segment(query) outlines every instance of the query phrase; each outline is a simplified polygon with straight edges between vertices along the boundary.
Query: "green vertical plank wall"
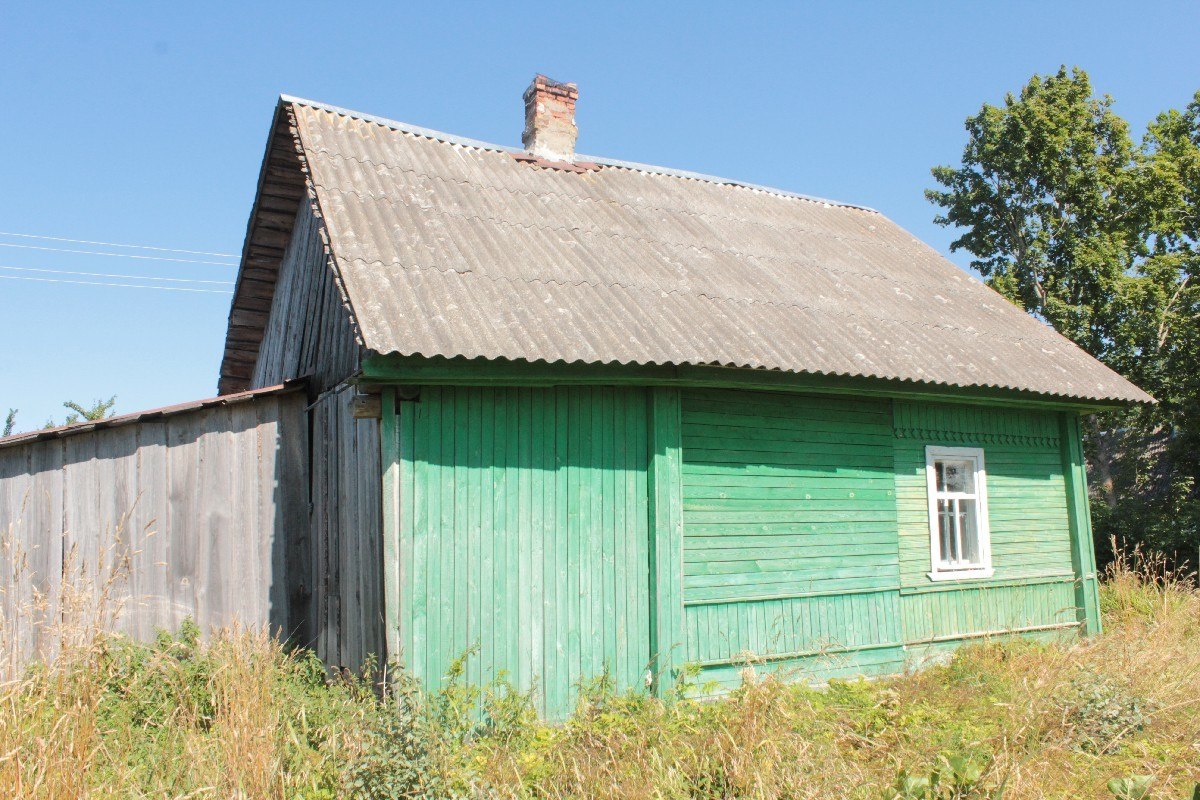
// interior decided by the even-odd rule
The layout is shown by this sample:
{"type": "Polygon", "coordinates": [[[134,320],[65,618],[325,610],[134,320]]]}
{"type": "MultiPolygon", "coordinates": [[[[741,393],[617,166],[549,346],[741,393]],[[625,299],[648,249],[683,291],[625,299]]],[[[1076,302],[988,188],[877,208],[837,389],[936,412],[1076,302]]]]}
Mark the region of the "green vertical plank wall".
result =
{"type": "Polygon", "coordinates": [[[679,668],[685,661],[683,593],[684,583],[683,534],[683,505],[681,489],[682,449],[681,403],[679,390],[672,388],[650,388],[649,407],[648,491],[652,532],[650,554],[650,620],[653,687],[659,697],[672,687],[679,676],[679,668]]]}
{"type": "Polygon", "coordinates": [[[1059,416],[1051,411],[1018,410],[978,406],[895,401],[894,406],[896,444],[895,460],[904,636],[917,657],[922,644],[934,645],[1001,631],[1046,631],[1076,623],[1070,531],[1059,416]],[[978,447],[984,451],[994,577],[970,582],[931,582],[928,577],[931,566],[925,451],[928,445],[978,447]]]}
{"type": "Polygon", "coordinates": [[[818,680],[845,673],[871,673],[894,670],[904,663],[897,608],[898,566],[891,407],[888,401],[690,389],[682,395],[684,535],[684,594],[687,659],[702,666],[701,681],[735,686],[748,656],[769,666],[797,668],[818,680]]]}
{"type": "Polygon", "coordinates": [[[453,660],[468,652],[464,681],[480,686],[502,676],[523,690],[533,689],[541,712],[560,719],[573,708],[578,682],[608,673],[620,688],[641,687],[650,661],[649,514],[647,476],[647,393],[641,389],[424,387],[417,401],[398,401],[399,558],[404,565],[399,607],[399,659],[428,689],[440,687],[453,660]]]}
{"type": "Polygon", "coordinates": [[[1064,475],[1067,488],[1067,506],[1070,531],[1073,569],[1078,578],[1075,585],[1075,603],[1079,618],[1089,635],[1101,633],[1101,621],[1099,607],[1099,591],[1086,478],[1086,466],[1082,441],[1081,420],[1077,414],[1062,413],[1060,423],[1064,475]]]}

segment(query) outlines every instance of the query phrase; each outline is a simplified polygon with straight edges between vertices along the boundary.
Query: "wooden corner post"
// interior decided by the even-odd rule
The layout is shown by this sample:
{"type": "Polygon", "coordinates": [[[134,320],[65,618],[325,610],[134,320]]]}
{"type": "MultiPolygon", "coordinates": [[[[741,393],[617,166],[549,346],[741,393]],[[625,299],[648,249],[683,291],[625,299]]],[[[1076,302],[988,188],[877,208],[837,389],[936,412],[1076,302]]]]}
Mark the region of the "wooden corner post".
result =
{"type": "Polygon", "coordinates": [[[400,468],[399,423],[395,389],[386,386],[381,393],[381,425],[382,507],[384,619],[386,653],[381,666],[389,670],[383,674],[390,676],[390,663],[399,656],[399,617],[401,570],[399,553],[400,521],[400,468]]]}
{"type": "Polygon", "coordinates": [[[654,693],[660,697],[671,688],[683,659],[683,549],[681,411],[680,391],[675,388],[650,388],[648,407],[648,464],[647,477],[649,501],[649,561],[651,673],[654,693]]]}
{"type": "Polygon", "coordinates": [[[1061,448],[1071,542],[1072,563],[1076,578],[1075,597],[1079,620],[1086,634],[1093,635],[1101,632],[1098,582],[1087,486],[1086,467],[1079,414],[1064,411],[1060,416],[1061,448]]]}

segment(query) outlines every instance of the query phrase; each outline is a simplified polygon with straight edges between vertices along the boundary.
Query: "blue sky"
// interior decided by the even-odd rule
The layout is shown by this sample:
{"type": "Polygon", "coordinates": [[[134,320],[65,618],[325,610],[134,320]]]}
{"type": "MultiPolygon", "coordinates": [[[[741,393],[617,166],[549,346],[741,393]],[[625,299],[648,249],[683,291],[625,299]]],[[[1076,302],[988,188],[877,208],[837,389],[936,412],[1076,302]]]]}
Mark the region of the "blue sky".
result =
{"type": "MultiPolygon", "coordinates": [[[[1083,66],[1137,131],[1160,110],[1184,105],[1200,85],[1200,3],[935,3],[711,4],[694,2],[652,4],[292,3],[268,4],[92,4],[6,3],[0,14],[0,96],[4,101],[0,176],[0,231],[221,253],[239,253],[273,106],[280,91],[470,137],[517,145],[522,124],[521,93],[535,71],[580,84],[580,152],[700,171],[873,206],[946,254],[953,234],[932,224],[933,210],[923,198],[931,165],[956,162],[965,139],[961,123],[985,101],[998,102],[1036,72],[1051,72],[1061,64],[1083,66]]],[[[229,296],[0,279],[0,410],[19,408],[18,430],[63,417],[62,402],[116,395],[121,412],[214,395],[229,296]]],[[[15,268],[218,281],[233,279],[233,267],[11,247],[16,244],[75,250],[114,249],[0,234],[0,275],[145,284],[135,278],[92,278],[15,268]]],[[[127,249],[125,253],[225,262],[223,258],[127,249]]],[[[215,284],[177,284],[191,288],[222,288],[215,284]]]]}

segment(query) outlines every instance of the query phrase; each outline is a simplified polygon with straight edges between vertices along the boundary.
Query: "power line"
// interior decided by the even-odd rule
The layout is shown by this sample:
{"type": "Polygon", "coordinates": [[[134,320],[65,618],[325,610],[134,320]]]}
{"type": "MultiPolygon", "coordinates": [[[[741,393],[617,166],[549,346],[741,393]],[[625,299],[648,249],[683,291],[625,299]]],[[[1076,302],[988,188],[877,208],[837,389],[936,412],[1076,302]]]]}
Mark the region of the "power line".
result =
{"type": "Polygon", "coordinates": [[[99,251],[62,248],[46,246],[30,245],[7,242],[0,242],[0,247],[6,247],[75,254],[92,255],[181,263],[216,265],[229,268],[236,267],[236,264],[215,261],[177,258],[162,256],[154,256],[125,253],[115,253],[99,251]]]}
{"type": "Polygon", "coordinates": [[[83,276],[124,279],[133,279],[182,283],[212,284],[223,286],[233,286],[232,282],[224,281],[184,278],[177,278],[122,274],[99,273],[95,272],[19,267],[0,265],[1,270],[83,276]]]}
{"type": "Polygon", "coordinates": [[[0,231],[0,236],[17,237],[22,238],[104,246],[146,250],[194,255],[206,255],[239,260],[238,255],[204,251],[199,251],[132,244],[126,244],[43,235],[37,235],[21,233],[0,231]]]}
{"type": "Polygon", "coordinates": [[[30,276],[0,275],[0,279],[31,281],[37,282],[59,284],[68,284],[109,287],[145,289],[154,289],[167,291],[201,293],[210,293],[230,295],[232,291],[183,287],[120,283],[32,277],[30,276]]]}

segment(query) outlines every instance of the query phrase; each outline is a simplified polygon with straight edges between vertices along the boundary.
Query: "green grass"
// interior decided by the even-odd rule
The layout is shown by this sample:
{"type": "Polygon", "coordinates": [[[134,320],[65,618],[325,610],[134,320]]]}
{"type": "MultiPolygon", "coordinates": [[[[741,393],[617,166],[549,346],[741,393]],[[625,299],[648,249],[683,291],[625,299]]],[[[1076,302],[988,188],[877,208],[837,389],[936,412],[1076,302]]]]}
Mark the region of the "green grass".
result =
{"type": "Polygon", "coordinates": [[[875,682],[836,682],[820,690],[746,673],[742,687],[717,702],[692,701],[683,690],[665,702],[614,692],[604,679],[584,688],[577,712],[562,726],[539,723],[528,698],[506,686],[470,687],[455,679],[436,696],[424,696],[403,680],[382,700],[371,676],[332,680],[311,654],[286,652],[277,642],[254,632],[224,630],[203,643],[193,625],[147,646],[96,633],[65,650],[53,664],[29,670],[0,689],[0,795],[18,798],[340,798],[344,797],[683,798],[1188,798],[1200,777],[1200,593],[1185,583],[1120,566],[1109,575],[1101,595],[1107,633],[1091,640],[1053,643],[1025,639],[986,643],[961,649],[945,665],[875,682]]]}

